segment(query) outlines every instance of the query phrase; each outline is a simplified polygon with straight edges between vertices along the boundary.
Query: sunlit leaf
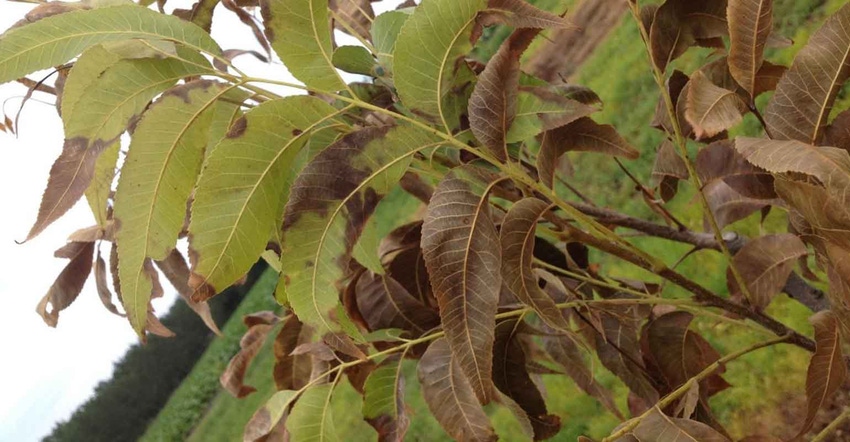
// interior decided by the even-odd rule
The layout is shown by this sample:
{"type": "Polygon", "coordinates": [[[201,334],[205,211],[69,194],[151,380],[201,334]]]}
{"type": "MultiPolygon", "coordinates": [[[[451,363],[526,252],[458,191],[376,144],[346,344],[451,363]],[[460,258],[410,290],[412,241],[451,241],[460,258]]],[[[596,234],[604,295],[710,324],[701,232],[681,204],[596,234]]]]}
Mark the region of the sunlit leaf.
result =
{"type": "Polygon", "coordinates": [[[844,83],[850,76],[850,23],[850,4],[844,6],[826,20],[822,27],[812,35],[807,44],[796,56],[793,64],[778,83],[775,94],[763,113],[770,135],[777,140],[795,140],[815,145],[822,137],[836,96],[844,83]]]}
{"type": "Polygon", "coordinates": [[[497,441],[495,433],[474,392],[472,387],[453,356],[446,339],[438,339],[429,346],[418,365],[418,376],[425,401],[435,418],[449,435],[456,440],[475,441],[497,441]]]}
{"type": "Polygon", "coordinates": [[[468,379],[475,394],[483,404],[492,400],[492,351],[496,311],[499,297],[501,257],[499,237],[489,213],[488,196],[490,189],[498,182],[498,176],[471,165],[453,169],[439,184],[429,205],[422,229],[422,247],[431,283],[439,303],[443,327],[455,361],[468,379]]]}
{"type": "Polygon", "coordinates": [[[729,53],[729,67],[732,75],[741,86],[753,97],[755,96],[757,76],[764,58],[764,49],[773,26],[773,0],[728,0],[728,6],[727,13],[729,25],[730,46],[729,53]]]}

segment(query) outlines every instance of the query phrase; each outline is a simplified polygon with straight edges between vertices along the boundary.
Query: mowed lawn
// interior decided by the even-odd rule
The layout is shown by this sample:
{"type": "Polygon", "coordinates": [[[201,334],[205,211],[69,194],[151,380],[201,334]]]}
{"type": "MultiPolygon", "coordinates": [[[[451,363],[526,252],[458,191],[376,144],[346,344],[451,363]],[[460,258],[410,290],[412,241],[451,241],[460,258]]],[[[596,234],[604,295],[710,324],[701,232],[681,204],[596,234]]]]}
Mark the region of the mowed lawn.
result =
{"type": "MultiPolygon", "coordinates": [[[[143,440],[152,441],[192,440],[197,441],[241,441],[243,427],[257,408],[273,393],[271,338],[250,369],[246,381],[259,391],[241,400],[232,397],[218,386],[218,376],[238,347],[238,341],[245,329],[240,317],[252,311],[277,309],[272,296],[276,277],[270,270],[262,277],[223,329],[224,337],[216,339],[150,427],[143,440]]],[[[597,121],[612,124],[644,154],[640,159],[624,163],[643,183],[650,183],[653,153],[664,135],[648,126],[653,114],[658,93],[649,72],[645,53],[632,18],[628,16],[576,75],[575,82],[592,87],[606,103],[603,112],[595,117],[597,121]]],[[[805,371],[809,355],[791,346],[777,346],[755,352],[728,365],[725,377],[734,386],[711,399],[717,417],[735,438],[758,431],[791,436],[794,424],[785,413],[804,401],[805,371]]],[[[549,412],[561,416],[564,430],[552,440],[573,441],[581,434],[601,438],[619,423],[617,419],[580,391],[566,377],[545,375],[543,379],[549,412]]],[[[651,217],[651,212],[611,158],[589,154],[570,154],[576,171],[572,180],[597,203],[641,217],[651,217]]],[[[775,0],[775,20],[779,32],[795,41],[793,47],[770,50],[769,59],[787,64],[828,15],[844,4],[843,0],[775,0]]],[[[360,418],[361,398],[346,381],[341,381],[334,396],[333,411],[338,433],[347,441],[374,441],[377,433],[360,418]]],[[[428,412],[419,394],[414,360],[405,369],[406,397],[412,422],[406,440],[417,441],[450,440],[428,412]]],[[[695,328],[722,352],[733,351],[768,337],[753,330],[706,318],[695,321],[695,328]]],[[[676,268],[718,293],[726,294],[725,267],[720,255],[706,250],[688,257],[676,268]]],[[[802,332],[812,333],[806,317],[811,313],[782,294],[768,310],[780,320],[802,332]]],[[[690,228],[701,229],[702,216],[699,204],[693,200],[694,190],[682,183],[679,194],[669,206],[690,228]]],[[[661,240],[636,237],[633,242],[671,264],[677,262],[691,248],[661,240]]],[[[757,216],[731,225],[728,229],[755,236],[762,228],[781,232],[786,221],[784,212],[774,209],[761,227],[757,216]]],[[[505,441],[523,440],[514,419],[503,407],[487,406],[494,425],[505,441]]],[[[602,266],[602,271],[615,276],[648,279],[655,277],[630,265],[594,254],[591,259],[602,266]]],[[[625,412],[626,388],[596,361],[592,361],[599,380],[617,394],[619,407],[625,412]]],[[[690,73],[710,56],[707,50],[693,50],[673,66],[690,73]]],[[[757,134],[757,122],[749,115],[739,133],[757,134]]],[[[850,106],[850,96],[842,92],[836,107],[843,110],[850,106]]],[[[666,287],[665,296],[682,296],[674,287],[666,287]]]]}

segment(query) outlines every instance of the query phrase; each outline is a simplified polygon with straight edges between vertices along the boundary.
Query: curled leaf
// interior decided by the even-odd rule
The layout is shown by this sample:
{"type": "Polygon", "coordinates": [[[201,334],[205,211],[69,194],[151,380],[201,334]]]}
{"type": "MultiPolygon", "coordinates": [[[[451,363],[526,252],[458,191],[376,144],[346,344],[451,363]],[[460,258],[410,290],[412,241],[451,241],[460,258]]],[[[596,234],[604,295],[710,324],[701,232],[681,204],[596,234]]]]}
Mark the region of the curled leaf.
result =
{"type": "Polygon", "coordinates": [[[71,260],[60,273],[45,295],[38,304],[36,310],[42,317],[46,324],[52,327],[56,327],[60,312],[74,302],[81,291],[91,271],[94,251],[94,242],[71,242],[56,251],[55,256],[71,260]],[[52,308],[48,312],[48,302],[52,308]]]}

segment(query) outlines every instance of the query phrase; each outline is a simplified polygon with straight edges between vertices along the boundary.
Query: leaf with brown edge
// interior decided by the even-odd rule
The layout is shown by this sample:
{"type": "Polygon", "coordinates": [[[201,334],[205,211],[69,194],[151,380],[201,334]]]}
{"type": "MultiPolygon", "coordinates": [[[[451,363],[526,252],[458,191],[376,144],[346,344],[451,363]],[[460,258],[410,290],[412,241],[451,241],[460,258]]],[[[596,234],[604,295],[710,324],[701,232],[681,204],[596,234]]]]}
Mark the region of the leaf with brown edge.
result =
{"type": "MultiPolygon", "coordinates": [[[[793,269],[796,259],[807,255],[806,245],[794,234],[775,234],[762,236],[749,241],[735,254],[732,263],[743,278],[752,297],[748,301],[757,309],[765,309],[774,296],[780,292],[793,269]]],[[[730,293],[737,293],[741,290],[731,272],[731,267],[727,272],[727,283],[730,293]]]]}
{"type": "Polygon", "coordinates": [[[404,440],[410,421],[404,400],[404,392],[405,384],[402,369],[404,360],[397,355],[393,355],[381,362],[367,378],[364,386],[363,417],[378,433],[378,442],[400,442],[404,440]]]}
{"type": "Polygon", "coordinates": [[[261,324],[249,328],[240,341],[240,351],[233,356],[225,370],[220,377],[220,382],[223,388],[236,398],[242,398],[256,391],[254,387],[244,384],[245,375],[250,364],[262,348],[266,338],[273,326],[268,324],[261,324]]]}
{"type": "Polygon", "coordinates": [[[641,441],[668,442],[694,441],[703,442],[730,442],[726,437],[707,425],[693,420],[677,418],[672,418],[662,413],[655,407],[650,414],[641,420],[639,425],[633,430],[633,434],[641,441]]]}
{"type": "Polygon", "coordinates": [[[330,0],[328,6],[333,13],[334,22],[336,29],[349,34],[353,33],[367,41],[371,41],[371,25],[376,16],[371,4],[373,0],[330,0]]]}
{"type": "Polygon", "coordinates": [[[526,198],[514,204],[503,219],[500,231],[500,238],[502,253],[502,273],[503,283],[520,301],[534,309],[543,321],[553,328],[559,331],[570,331],[570,326],[553,299],[538,286],[537,278],[532,269],[533,252],[536,238],[535,233],[538,220],[549,210],[550,204],[535,198],[526,198]]]}
{"type": "Polygon", "coordinates": [[[425,401],[434,416],[449,436],[457,440],[488,442],[498,440],[488,418],[480,404],[467,377],[463,374],[458,362],[453,356],[446,339],[442,338],[433,341],[419,362],[417,372],[425,401]]]}
{"type": "Polygon", "coordinates": [[[735,143],[736,150],[748,161],[752,164],[775,174],[794,172],[813,176],[823,183],[828,191],[843,200],[850,185],[850,155],[847,151],[838,148],[822,146],[813,146],[802,142],[791,140],[785,141],[738,137],[735,143]]]}
{"type": "Polygon", "coordinates": [[[850,75],[850,4],[847,4],[826,20],[822,27],[812,35],[807,45],[798,52],[792,65],[779,82],[774,95],[763,114],[770,135],[777,140],[795,140],[816,145],[821,139],[837,94],[850,75]]]}
{"type": "Polygon", "coordinates": [[[566,90],[556,87],[521,86],[517,98],[516,113],[509,130],[506,135],[506,143],[524,141],[537,135],[543,131],[553,129],[570,123],[580,118],[585,117],[599,110],[598,104],[590,95],[596,95],[592,91],[566,90]]]}
{"type": "Polygon", "coordinates": [[[755,97],[757,76],[764,59],[764,50],[773,27],[773,19],[772,14],[773,0],[728,0],[727,12],[730,42],[729,57],[728,61],[731,74],[739,84],[749,93],[750,97],[755,97]]]}
{"type": "Polygon", "coordinates": [[[685,117],[692,127],[697,138],[710,138],[740,123],[747,108],[741,97],[733,91],[716,86],[700,71],[696,71],[692,76],[689,84],[685,117]]]}
{"type": "Polygon", "coordinates": [[[555,29],[567,29],[576,27],[566,18],[543,10],[524,0],[488,0],[487,9],[479,14],[478,23],[484,26],[488,26],[499,23],[508,25],[514,28],[555,29]]]}
{"type": "Polygon", "coordinates": [[[562,367],[566,373],[582,391],[593,397],[616,416],[622,420],[622,415],[616,405],[611,392],[595,380],[592,370],[586,364],[581,352],[580,347],[572,333],[555,335],[542,337],[546,352],[562,367]]]}
{"type": "MultiPolygon", "coordinates": [[[[688,328],[694,317],[692,313],[681,311],[674,311],[662,315],[650,322],[646,329],[646,346],[649,351],[649,355],[660,371],[667,385],[671,391],[683,385],[691,378],[697,375],[713,363],[720,359],[720,355],[700,336],[688,328]]],[[[729,386],[718,373],[700,382],[701,394],[708,398],[729,386]]]]}
{"type": "Polygon", "coordinates": [[[200,302],[195,302],[191,298],[193,292],[189,285],[190,270],[182,254],[177,249],[174,249],[162,260],[155,261],[157,266],[176,290],[180,296],[186,303],[202,320],[207,327],[217,335],[221,336],[222,334],[213,317],[208,303],[204,301],[200,302]]]}
{"type": "Polygon", "coordinates": [[[112,301],[112,293],[108,285],[107,279],[106,262],[102,257],[99,249],[98,249],[94,267],[95,280],[98,294],[101,301],[106,309],[112,313],[122,317],[126,316],[120,312],[112,301]]]}
{"type": "Polygon", "coordinates": [[[419,337],[429,330],[440,324],[440,318],[438,312],[432,309],[413,296],[397,281],[392,276],[375,274],[368,272],[360,277],[356,284],[355,297],[357,305],[370,331],[375,331],[388,328],[396,328],[410,332],[413,338],[419,337]]]}
{"type": "Polygon", "coordinates": [[[438,301],[442,325],[458,367],[468,379],[472,389],[479,401],[486,404],[492,399],[492,359],[493,333],[501,283],[501,258],[499,237],[489,211],[489,191],[501,179],[496,175],[470,164],[453,169],[439,184],[429,205],[422,229],[422,248],[430,280],[438,301]]]}
{"type": "Polygon", "coordinates": [[[651,383],[647,375],[645,367],[641,357],[637,335],[637,331],[631,321],[622,321],[608,312],[599,312],[599,318],[601,325],[601,330],[595,330],[595,344],[598,356],[603,365],[625,383],[631,391],[648,403],[655,403],[659,398],[658,393],[651,383]]]}
{"type": "Polygon", "coordinates": [[[70,261],[60,273],[45,295],[38,304],[36,310],[49,327],[56,327],[60,311],[71,305],[80,293],[91,271],[94,251],[94,242],[70,242],[55,252],[56,257],[69,259],[70,261]],[[48,302],[52,308],[48,312],[48,302]]]}
{"type": "Polygon", "coordinates": [[[652,172],[652,177],[658,182],[659,192],[662,200],[666,202],[672,200],[675,196],[678,190],[678,182],[689,178],[688,168],[670,140],[664,140],[657,151],[652,172]]]}
{"type": "Polygon", "coordinates": [[[847,376],[847,368],[842,354],[838,320],[833,312],[826,310],[817,313],[808,319],[814,328],[816,346],[816,350],[811,359],[807,373],[806,387],[807,405],[807,414],[804,423],[794,439],[798,439],[807,433],[812,426],[818,411],[825,403],[843,384],[847,376]]]}
{"type": "Polygon", "coordinates": [[[507,320],[496,325],[493,355],[493,380],[496,387],[518,404],[521,409],[525,411],[534,430],[534,440],[542,440],[547,439],[557,434],[561,427],[560,417],[548,413],[543,396],[531,378],[526,366],[528,356],[520,340],[518,320],[507,320]]]}
{"type": "Polygon", "coordinates": [[[292,353],[299,345],[310,342],[312,334],[309,329],[301,323],[295,315],[290,315],[284,322],[275,339],[273,350],[275,361],[273,372],[273,376],[277,390],[299,390],[309,382],[312,368],[311,361],[309,355],[293,355],[292,353]]]}
{"type": "Polygon", "coordinates": [[[540,180],[549,187],[553,186],[554,172],[559,158],[568,151],[591,152],[601,153],[631,159],[637,159],[640,153],[617,133],[616,129],[610,125],[601,125],[584,116],[567,125],[545,132],[543,136],[537,160],[537,167],[540,180]]]}
{"type": "Polygon", "coordinates": [[[772,175],[766,171],[752,165],[740,154],[735,149],[732,140],[721,140],[710,144],[699,151],[696,158],[695,167],[701,182],[704,186],[715,180],[722,180],[730,187],[743,196],[760,199],[772,199],[777,197],[773,184],[774,180],[772,175]]]}
{"type": "Polygon", "coordinates": [[[285,423],[290,406],[298,397],[298,391],[287,390],[277,392],[269,398],[267,402],[255,412],[244,428],[243,441],[248,442],[260,442],[258,441],[270,442],[278,439],[270,439],[266,437],[271,433],[274,433],[277,428],[285,423]]]}
{"type": "Polygon", "coordinates": [[[726,14],[727,4],[725,0],[709,0],[703,1],[681,0],[667,0],[657,10],[652,21],[651,28],[647,30],[649,36],[652,59],[655,65],[663,72],[670,63],[681,55],[699,40],[711,39],[725,35],[727,31],[726,14]]]}
{"type": "Polygon", "coordinates": [[[516,115],[520,70],[520,57],[540,31],[536,29],[521,29],[516,31],[504,42],[479,76],[469,100],[469,122],[471,130],[479,141],[488,149],[490,153],[503,162],[508,159],[506,136],[516,115]]]}

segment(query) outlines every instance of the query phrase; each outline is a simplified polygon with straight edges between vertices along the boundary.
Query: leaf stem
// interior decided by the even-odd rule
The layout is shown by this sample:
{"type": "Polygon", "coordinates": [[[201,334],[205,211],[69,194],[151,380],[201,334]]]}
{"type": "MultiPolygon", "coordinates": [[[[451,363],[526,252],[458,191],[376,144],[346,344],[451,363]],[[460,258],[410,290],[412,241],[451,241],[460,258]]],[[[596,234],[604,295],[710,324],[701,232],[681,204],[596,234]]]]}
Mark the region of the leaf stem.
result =
{"type": "Polygon", "coordinates": [[[850,418],[850,408],[845,408],[845,410],[825,427],[822,431],[818,433],[814,439],[812,439],[812,442],[824,442],[828,440],[828,437],[850,418]]]}

